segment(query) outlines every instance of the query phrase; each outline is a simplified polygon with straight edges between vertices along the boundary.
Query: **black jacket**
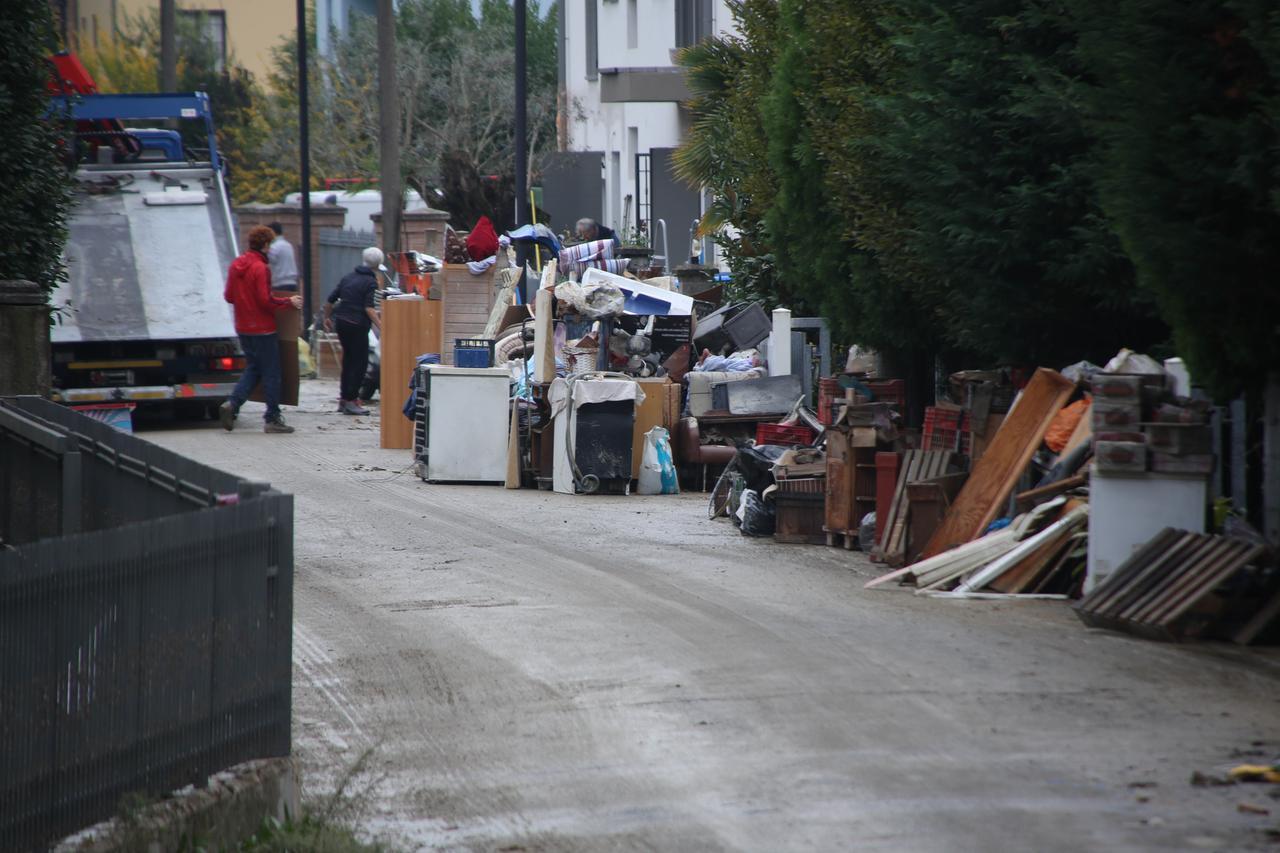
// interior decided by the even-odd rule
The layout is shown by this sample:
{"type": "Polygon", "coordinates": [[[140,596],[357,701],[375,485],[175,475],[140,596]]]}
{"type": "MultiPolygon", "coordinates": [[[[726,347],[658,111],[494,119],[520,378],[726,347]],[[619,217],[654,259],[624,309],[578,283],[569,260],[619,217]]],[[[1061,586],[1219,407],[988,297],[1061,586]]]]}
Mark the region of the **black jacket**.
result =
{"type": "Polygon", "coordinates": [[[333,313],[335,319],[368,327],[372,324],[365,309],[375,307],[374,295],[377,288],[376,274],[371,268],[361,265],[345,276],[334,289],[327,301],[335,306],[333,313]]]}

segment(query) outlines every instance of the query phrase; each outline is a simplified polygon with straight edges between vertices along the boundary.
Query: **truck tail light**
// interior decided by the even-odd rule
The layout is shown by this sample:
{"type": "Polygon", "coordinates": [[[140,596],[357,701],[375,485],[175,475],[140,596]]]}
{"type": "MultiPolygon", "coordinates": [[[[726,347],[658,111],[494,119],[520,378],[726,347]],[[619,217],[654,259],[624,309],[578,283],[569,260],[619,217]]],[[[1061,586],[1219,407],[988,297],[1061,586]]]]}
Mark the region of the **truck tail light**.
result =
{"type": "Polygon", "coordinates": [[[228,371],[242,369],[245,367],[245,359],[234,357],[221,357],[210,360],[210,370],[228,371]]]}

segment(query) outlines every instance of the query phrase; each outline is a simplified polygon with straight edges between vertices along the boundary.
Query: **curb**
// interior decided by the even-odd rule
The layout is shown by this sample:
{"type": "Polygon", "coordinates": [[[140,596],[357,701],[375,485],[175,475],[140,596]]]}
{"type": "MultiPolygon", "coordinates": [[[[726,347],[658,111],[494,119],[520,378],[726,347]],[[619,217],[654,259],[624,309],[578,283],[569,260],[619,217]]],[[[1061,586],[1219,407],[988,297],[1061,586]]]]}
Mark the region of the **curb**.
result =
{"type": "Polygon", "coordinates": [[[57,853],[156,853],[183,848],[233,849],[260,829],[265,819],[273,817],[282,822],[300,816],[300,774],[292,758],[274,758],[249,761],[210,776],[206,789],[188,787],[172,793],[166,799],[146,805],[129,815],[122,815],[86,828],[51,847],[57,853]]]}

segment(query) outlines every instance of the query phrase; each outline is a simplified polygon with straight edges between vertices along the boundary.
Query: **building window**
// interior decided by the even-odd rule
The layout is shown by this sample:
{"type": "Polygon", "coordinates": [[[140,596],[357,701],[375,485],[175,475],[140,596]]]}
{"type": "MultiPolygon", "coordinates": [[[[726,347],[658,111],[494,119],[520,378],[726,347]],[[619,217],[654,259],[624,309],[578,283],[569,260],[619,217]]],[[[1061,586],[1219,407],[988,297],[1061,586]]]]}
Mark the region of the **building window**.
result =
{"type": "Polygon", "coordinates": [[[638,47],[638,0],[627,0],[627,49],[635,49],[638,47]]]}
{"type": "Polygon", "coordinates": [[[713,0],[675,0],[676,26],[676,48],[688,47],[712,35],[713,0]]]}
{"type": "Polygon", "coordinates": [[[179,27],[179,33],[188,32],[195,34],[200,40],[201,46],[206,48],[211,55],[215,72],[222,72],[226,69],[227,49],[225,10],[183,10],[179,9],[177,14],[185,19],[179,27]]]}
{"type": "Polygon", "coordinates": [[[585,57],[586,63],[586,78],[593,81],[598,79],[598,45],[597,0],[586,0],[585,11],[585,17],[586,35],[585,39],[586,53],[585,57]]]}

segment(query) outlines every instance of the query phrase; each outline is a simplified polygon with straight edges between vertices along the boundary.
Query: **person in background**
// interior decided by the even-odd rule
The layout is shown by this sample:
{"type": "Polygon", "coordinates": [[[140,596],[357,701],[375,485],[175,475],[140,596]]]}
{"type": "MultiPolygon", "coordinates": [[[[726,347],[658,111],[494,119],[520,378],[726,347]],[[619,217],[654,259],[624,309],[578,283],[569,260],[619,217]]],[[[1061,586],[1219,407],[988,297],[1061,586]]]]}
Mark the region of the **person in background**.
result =
{"type": "Polygon", "coordinates": [[[575,236],[579,241],[588,242],[598,240],[612,240],[616,247],[620,245],[620,240],[616,233],[611,229],[590,218],[583,218],[578,220],[575,226],[575,236]]]}
{"type": "Polygon", "coordinates": [[[267,251],[268,264],[271,272],[271,285],[273,290],[297,292],[299,283],[299,275],[293,246],[283,235],[283,225],[275,220],[268,225],[275,236],[267,251]]]}
{"type": "Polygon", "coordinates": [[[287,298],[271,295],[271,274],[268,264],[267,251],[275,235],[271,228],[259,225],[248,233],[249,249],[231,263],[224,291],[224,299],[233,305],[234,323],[246,361],[246,367],[230,396],[219,408],[219,418],[224,429],[232,431],[239,410],[258,383],[262,383],[266,405],[264,431],[268,433],[293,433],[293,428],[285,423],[280,411],[282,377],[275,310],[289,306],[301,309],[302,297],[296,294],[287,298]]]}
{"type": "Polygon", "coordinates": [[[375,308],[375,292],[377,288],[376,270],[384,261],[383,251],[371,246],[362,252],[363,263],[345,276],[334,289],[323,306],[325,331],[337,332],[342,348],[342,361],[339,412],[350,415],[368,415],[369,411],[359,404],[358,394],[367,369],[369,350],[369,332],[371,327],[380,331],[380,319],[375,308]]]}

